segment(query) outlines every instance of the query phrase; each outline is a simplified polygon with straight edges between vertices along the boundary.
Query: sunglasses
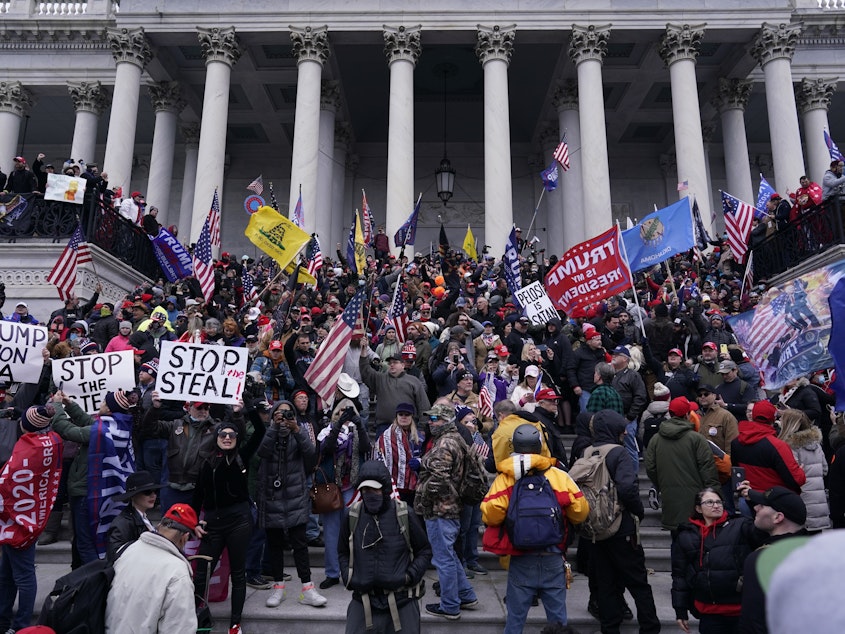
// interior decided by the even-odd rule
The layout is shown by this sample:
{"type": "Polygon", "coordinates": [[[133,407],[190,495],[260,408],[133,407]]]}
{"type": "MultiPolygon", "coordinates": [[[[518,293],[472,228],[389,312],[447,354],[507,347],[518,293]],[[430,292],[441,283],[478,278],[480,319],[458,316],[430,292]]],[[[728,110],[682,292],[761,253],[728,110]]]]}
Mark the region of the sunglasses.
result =
{"type": "Polygon", "coordinates": [[[227,438],[235,439],[238,437],[238,433],[234,431],[228,431],[222,430],[218,432],[218,438],[226,439],[227,438]]]}
{"type": "Polygon", "coordinates": [[[439,416],[434,416],[432,415],[428,417],[429,421],[434,422],[439,420],[442,418],[439,416]]]}
{"type": "Polygon", "coordinates": [[[698,395],[700,397],[708,396],[712,393],[710,392],[699,392],[698,395]]]}
{"type": "Polygon", "coordinates": [[[156,490],[144,490],[146,491],[142,491],[141,494],[146,496],[157,495],[158,491],[156,490]]]}

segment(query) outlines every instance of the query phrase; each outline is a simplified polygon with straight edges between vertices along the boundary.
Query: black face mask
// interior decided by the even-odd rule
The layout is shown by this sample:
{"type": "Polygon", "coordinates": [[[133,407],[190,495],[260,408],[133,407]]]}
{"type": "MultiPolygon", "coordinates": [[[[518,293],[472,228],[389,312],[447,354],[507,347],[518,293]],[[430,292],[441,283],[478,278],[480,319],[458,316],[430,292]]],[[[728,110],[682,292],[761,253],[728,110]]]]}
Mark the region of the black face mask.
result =
{"type": "Polygon", "coordinates": [[[371,514],[377,514],[381,509],[383,502],[383,496],[380,490],[370,490],[368,491],[362,491],[362,499],[363,505],[366,511],[371,514]]]}

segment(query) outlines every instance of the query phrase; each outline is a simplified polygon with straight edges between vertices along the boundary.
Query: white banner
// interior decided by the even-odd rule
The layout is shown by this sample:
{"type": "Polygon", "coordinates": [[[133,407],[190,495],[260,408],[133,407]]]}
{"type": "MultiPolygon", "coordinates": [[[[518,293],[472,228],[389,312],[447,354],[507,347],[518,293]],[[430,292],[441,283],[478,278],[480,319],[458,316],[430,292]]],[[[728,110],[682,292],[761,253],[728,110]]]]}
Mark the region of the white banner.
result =
{"type": "Polygon", "coordinates": [[[24,324],[4,320],[0,320],[0,381],[30,383],[38,383],[43,366],[42,350],[47,345],[48,333],[47,327],[24,324]]]}
{"type": "Polygon", "coordinates": [[[82,204],[85,192],[87,181],[82,178],[71,177],[63,174],[48,174],[47,183],[44,199],[71,203],[76,204],[82,204]]]}
{"type": "Polygon", "coordinates": [[[248,352],[246,348],[164,341],[161,345],[158,374],[155,388],[163,399],[229,404],[235,404],[242,395],[248,361],[248,352]]]}
{"type": "Polygon", "coordinates": [[[87,413],[92,414],[97,413],[107,392],[114,391],[118,389],[131,390],[136,384],[133,353],[129,350],[60,359],[53,359],[52,364],[52,376],[54,384],[61,389],[87,413]]]}
{"type": "Polygon", "coordinates": [[[540,281],[536,281],[531,284],[520,289],[516,293],[516,297],[519,303],[524,309],[525,316],[529,318],[533,324],[542,326],[549,322],[550,319],[559,317],[559,316],[540,281]]]}

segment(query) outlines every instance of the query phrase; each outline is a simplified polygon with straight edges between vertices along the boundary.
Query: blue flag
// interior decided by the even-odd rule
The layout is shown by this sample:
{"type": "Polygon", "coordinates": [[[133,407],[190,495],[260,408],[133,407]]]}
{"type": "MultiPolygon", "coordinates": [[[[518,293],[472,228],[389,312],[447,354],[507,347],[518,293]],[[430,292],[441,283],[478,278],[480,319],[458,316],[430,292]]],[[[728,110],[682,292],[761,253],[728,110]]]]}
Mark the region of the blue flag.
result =
{"type": "Polygon", "coordinates": [[[754,214],[755,217],[761,219],[765,217],[768,213],[766,205],[772,195],[776,193],[775,189],[771,186],[761,173],[760,176],[760,183],[756,203],[756,208],[754,214]]]}
{"type": "Polygon", "coordinates": [[[549,168],[541,172],[541,178],[543,182],[543,185],[546,191],[550,192],[555,190],[558,184],[559,173],[557,168],[558,164],[556,160],[553,160],[549,168]]]}
{"type": "Polygon", "coordinates": [[[631,270],[635,272],[660,263],[676,254],[684,252],[694,247],[696,243],[689,198],[685,197],[678,202],[650,214],[633,228],[621,233],[631,270]]]}
{"type": "Polygon", "coordinates": [[[150,237],[156,258],[164,274],[168,281],[175,282],[193,274],[193,266],[191,256],[178,240],[166,229],[162,227],[156,237],[150,237]]]}
{"type": "Polygon", "coordinates": [[[828,298],[831,322],[831,327],[828,350],[833,359],[836,372],[835,379],[831,385],[836,397],[836,411],[845,411],[845,278],[841,278],[835,285],[828,298]]]}
{"type": "Polygon", "coordinates": [[[510,292],[514,300],[514,304],[521,308],[517,299],[517,291],[522,288],[519,257],[519,247],[514,226],[505,245],[505,252],[503,258],[503,263],[504,275],[510,292]]]}
{"type": "Polygon", "coordinates": [[[346,251],[346,257],[349,268],[354,273],[360,274],[364,272],[357,270],[356,258],[355,241],[357,218],[357,213],[354,213],[347,242],[346,251]]]}
{"type": "Polygon", "coordinates": [[[394,244],[398,249],[408,245],[414,246],[420,206],[421,198],[419,198],[411,214],[406,222],[399,228],[394,236],[394,244]]]}
{"type": "Polygon", "coordinates": [[[831,161],[835,160],[840,161],[845,161],[845,159],[836,144],[830,136],[826,130],[824,132],[824,137],[825,143],[829,151],[831,161]]]}

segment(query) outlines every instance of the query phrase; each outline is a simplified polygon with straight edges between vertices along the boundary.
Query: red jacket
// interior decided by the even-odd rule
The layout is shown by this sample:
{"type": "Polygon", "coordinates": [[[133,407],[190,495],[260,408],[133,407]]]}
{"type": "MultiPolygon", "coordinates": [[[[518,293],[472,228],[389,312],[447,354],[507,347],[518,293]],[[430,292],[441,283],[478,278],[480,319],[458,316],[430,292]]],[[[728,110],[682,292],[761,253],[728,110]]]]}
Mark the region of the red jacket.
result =
{"type": "Polygon", "coordinates": [[[783,441],[777,438],[775,429],[772,425],[750,421],[740,421],[739,426],[739,436],[731,442],[731,461],[734,466],[744,467],[747,479],[754,490],[765,491],[774,486],[783,486],[799,494],[806,481],[806,475],[795,459],[790,447],[783,441]]]}

